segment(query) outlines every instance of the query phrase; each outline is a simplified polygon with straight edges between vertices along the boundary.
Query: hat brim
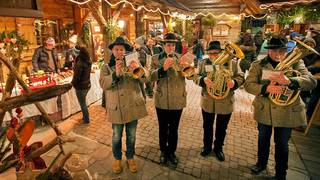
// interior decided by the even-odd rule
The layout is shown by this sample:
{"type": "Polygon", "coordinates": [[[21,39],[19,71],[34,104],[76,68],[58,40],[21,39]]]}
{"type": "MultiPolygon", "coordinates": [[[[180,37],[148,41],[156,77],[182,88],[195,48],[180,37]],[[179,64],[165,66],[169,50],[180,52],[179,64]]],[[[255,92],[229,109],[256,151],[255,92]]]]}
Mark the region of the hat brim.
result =
{"type": "Polygon", "coordinates": [[[126,43],[113,43],[108,46],[108,47],[111,51],[115,45],[123,45],[124,46],[126,51],[131,51],[131,49],[132,49],[130,45],[126,43]]]}
{"type": "Polygon", "coordinates": [[[268,47],[268,45],[263,48],[268,49],[286,49],[290,47],[287,46],[283,46],[273,45],[269,45],[268,47]]]}

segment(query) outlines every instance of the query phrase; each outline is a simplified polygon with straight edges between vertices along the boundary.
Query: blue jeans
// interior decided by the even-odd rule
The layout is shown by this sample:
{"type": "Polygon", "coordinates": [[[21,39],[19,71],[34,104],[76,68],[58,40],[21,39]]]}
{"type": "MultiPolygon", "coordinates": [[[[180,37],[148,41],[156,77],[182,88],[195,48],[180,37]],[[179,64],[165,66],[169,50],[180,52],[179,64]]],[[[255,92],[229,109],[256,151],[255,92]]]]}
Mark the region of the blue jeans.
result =
{"type": "Polygon", "coordinates": [[[89,123],[90,122],[89,118],[89,114],[86,102],[86,96],[89,90],[76,90],[76,94],[78,101],[80,105],[83,116],[83,120],[85,123],[89,123]]]}
{"type": "Polygon", "coordinates": [[[126,158],[129,159],[133,159],[135,152],[135,151],[136,129],[138,121],[136,120],[135,120],[125,124],[112,124],[113,132],[112,143],[112,147],[113,155],[115,159],[120,160],[122,159],[122,135],[123,129],[125,126],[126,134],[126,158]]]}
{"type": "MultiPolygon", "coordinates": [[[[275,160],[276,164],[275,168],[277,177],[285,177],[286,175],[286,171],[288,168],[288,157],[289,153],[288,142],[291,136],[291,128],[279,127],[274,127],[274,131],[275,153],[275,160]]],[[[257,163],[259,166],[266,167],[268,162],[269,157],[270,145],[270,139],[272,134],[272,130],[273,126],[261,124],[262,123],[258,123],[258,132],[259,130],[258,139],[258,163],[257,163]]]]}

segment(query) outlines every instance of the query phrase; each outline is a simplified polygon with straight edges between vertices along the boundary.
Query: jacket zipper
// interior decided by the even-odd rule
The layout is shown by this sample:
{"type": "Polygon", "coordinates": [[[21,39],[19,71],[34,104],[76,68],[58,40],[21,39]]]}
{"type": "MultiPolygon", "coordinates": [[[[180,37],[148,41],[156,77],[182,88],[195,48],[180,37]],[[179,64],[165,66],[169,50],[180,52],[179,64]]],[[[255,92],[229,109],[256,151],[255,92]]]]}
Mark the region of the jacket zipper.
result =
{"type": "Polygon", "coordinates": [[[117,90],[118,94],[117,92],[118,98],[119,109],[120,113],[121,121],[123,121],[122,113],[121,108],[120,101],[119,88],[118,82],[119,83],[118,81],[116,87],[117,85],[117,90]]]}

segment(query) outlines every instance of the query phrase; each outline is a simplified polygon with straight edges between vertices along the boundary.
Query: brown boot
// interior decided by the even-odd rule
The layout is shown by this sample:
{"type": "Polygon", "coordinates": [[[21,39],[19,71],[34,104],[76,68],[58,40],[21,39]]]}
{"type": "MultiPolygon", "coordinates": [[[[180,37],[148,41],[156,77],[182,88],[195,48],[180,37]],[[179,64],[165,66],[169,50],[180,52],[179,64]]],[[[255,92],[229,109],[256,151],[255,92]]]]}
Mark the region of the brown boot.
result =
{"type": "Polygon", "coordinates": [[[122,169],[121,162],[121,160],[114,160],[112,165],[112,169],[115,174],[117,174],[121,173],[122,169]]]}
{"type": "Polygon", "coordinates": [[[134,159],[128,159],[127,162],[129,169],[132,173],[136,173],[137,171],[137,167],[136,163],[134,159]]]}

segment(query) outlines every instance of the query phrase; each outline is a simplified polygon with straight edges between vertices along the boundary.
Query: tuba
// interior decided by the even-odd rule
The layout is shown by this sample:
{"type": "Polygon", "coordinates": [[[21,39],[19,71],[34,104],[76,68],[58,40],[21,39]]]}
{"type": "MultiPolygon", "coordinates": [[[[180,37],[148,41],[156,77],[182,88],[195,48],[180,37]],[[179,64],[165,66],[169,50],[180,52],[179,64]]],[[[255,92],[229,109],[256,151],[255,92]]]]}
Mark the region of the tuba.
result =
{"type": "Polygon", "coordinates": [[[174,59],[174,64],[173,62],[172,68],[176,71],[174,72],[181,73],[182,76],[190,80],[191,79],[194,77],[195,71],[194,67],[190,65],[186,67],[181,67],[179,64],[178,57],[173,54],[168,54],[168,58],[169,57],[174,59]]]}
{"type": "MultiPolygon", "coordinates": [[[[310,54],[315,53],[319,55],[320,55],[318,52],[311,47],[307,45],[298,39],[296,37],[294,40],[298,43],[291,53],[287,55],[287,57],[276,66],[275,70],[281,71],[288,77],[297,77],[301,75],[300,71],[294,70],[292,66],[297,63],[300,59],[310,54]]],[[[296,100],[299,96],[300,92],[300,89],[295,90],[291,90],[289,87],[285,86],[283,89],[281,94],[276,94],[270,93],[269,95],[269,99],[275,104],[281,106],[287,106],[291,104],[296,101],[296,100]]]]}
{"type": "MultiPolygon", "coordinates": [[[[131,70],[127,67],[126,67],[125,63],[123,63],[123,65],[121,69],[121,74],[123,75],[127,75],[133,77],[134,79],[138,79],[142,77],[145,73],[145,72],[141,65],[140,64],[139,62],[139,67],[135,68],[136,69],[131,70]]],[[[124,62],[124,58],[123,60],[123,58],[120,58],[116,59],[116,61],[120,60],[124,62]]]]}
{"type": "Polygon", "coordinates": [[[209,95],[213,98],[217,100],[220,100],[226,98],[229,93],[230,89],[227,85],[228,79],[229,81],[232,77],[232,67],[229,62],[234,58],[237,57],[235,58],[244,59],[244,55],[242,51],[236,44],[227,42],[225,44],[225,48],[220,56],[216,59],[212,61],[213,65],[218,65],[219,68],[214,71],[208,73],[207,76],[210,80],[214,82],[213,86],[211,87],[207,87],[207,91],[209,95]],[[225,63],[229,63],[227,68],[223,66],[225,63]]]}

